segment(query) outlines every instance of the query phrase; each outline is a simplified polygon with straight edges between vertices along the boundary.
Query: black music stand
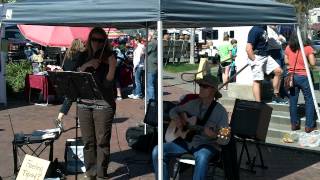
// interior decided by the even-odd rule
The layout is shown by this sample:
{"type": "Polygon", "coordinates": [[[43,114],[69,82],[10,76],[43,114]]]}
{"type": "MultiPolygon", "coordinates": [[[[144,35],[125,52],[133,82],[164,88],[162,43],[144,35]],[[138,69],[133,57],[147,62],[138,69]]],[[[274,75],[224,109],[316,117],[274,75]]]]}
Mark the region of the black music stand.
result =
{"type": "MultiPolygon", "coordinates": [[[[77,102],[76,117],[75,116],[76,124],[76,152],[75,159],[78,155],[78,119],[78,104],[82,98],[83,99],[99,100],[103,99],[103,96],[100,91],[91,73],[84,72],[58,71],[49,71],[48,74],[49,74],[49,78],[58,95],[64,96],[68,98],[72,101],[73,101],[77,102]]],[[[76,158],[76,161],[75,167],[76,171],[75,175],[77,180],[77,178],[78,164],[76,158]]]]}

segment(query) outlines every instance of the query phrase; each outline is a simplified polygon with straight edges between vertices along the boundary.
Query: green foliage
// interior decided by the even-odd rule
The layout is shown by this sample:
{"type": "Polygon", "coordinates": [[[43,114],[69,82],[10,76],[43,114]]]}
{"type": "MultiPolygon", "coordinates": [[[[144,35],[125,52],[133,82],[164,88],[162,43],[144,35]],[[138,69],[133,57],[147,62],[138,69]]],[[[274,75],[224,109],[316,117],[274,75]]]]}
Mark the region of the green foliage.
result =
{"type": "Polygon", "coordinates": [[[25,83],[25,75],[32,72],[32,68],[31,63],[26,60],[22,60],[18,62],[9,62],[6,66],[6,83],[7,85],[8,93],[13,92],[18,92],[24,89],[25,83]]]}
{"type": "Polygon", "coordinates": [[[15,3],[17,1],[15,0],[4,0],[1,2],[6,3],[15,3]]]}
{"type": "Polygon", "coordinates": [[[189,71],[196,70],[198,68],[198,64],[192,64],[180,63],[177,63],[173,64],[167,64],[164,68],[164,70],[170,72],[175,73],[189,71]]]}
{"type": "Polygon", "coordinates": [[[308,22],[307,18],[310,10],[312,9],[320,6],[320,0],[276,0],[276,1],[293,5],[295,7],[297,16],[298,25],[301,26],[301,30],[302,34],[303,37],[307,37],[308,29],[307,31],[308,22]]]}
{"type": "Polygon", "coordinates": [[[16,2],[16,0],[1,0],[1,3],[12,3],[16,2]]]}
{"type": "Polygon", "coordinates": [[[294,6],[295,6],[296,9],[298,13],[303,13],[307,14],[309,9],[315,8],[320,6],[320,0],[276,0],[279,2],[290,4],[294,6]]]}

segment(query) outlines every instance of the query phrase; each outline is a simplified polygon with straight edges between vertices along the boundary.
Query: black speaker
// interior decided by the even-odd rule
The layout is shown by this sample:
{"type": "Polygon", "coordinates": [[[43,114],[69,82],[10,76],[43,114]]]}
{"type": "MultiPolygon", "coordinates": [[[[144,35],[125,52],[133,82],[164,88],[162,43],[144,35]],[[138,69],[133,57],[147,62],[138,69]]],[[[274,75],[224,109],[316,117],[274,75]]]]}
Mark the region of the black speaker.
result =
{"type": "Polygon", "coordinates": [[[233,134],[238,136],[242,138],[247,138],[261,141],[265,141],[271,117],[272,112],[273,108],[268,105],[262,102],[251,101],[236,99],[231,120],[231,129],[233,134]]]}

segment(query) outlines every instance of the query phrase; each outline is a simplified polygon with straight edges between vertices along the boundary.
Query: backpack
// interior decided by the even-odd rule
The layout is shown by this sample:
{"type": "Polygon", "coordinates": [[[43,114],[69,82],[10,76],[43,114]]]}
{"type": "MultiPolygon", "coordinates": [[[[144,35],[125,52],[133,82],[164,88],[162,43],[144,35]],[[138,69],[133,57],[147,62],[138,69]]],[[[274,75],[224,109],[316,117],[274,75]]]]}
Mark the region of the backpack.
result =
{"type": "MultiPolygon", "coordinates": [[[[52,162],[51,162],[49,166],[45,177],[48,178],[54,178],[65,179],[65,170],[63,164],[61,162],[60,163],[56,157],[55,160],[52,162]]],[[[0,179],[1,180],[1,177],[0,179]]]]}
{"type": "Polygon", "coordinates": [[[127,129],[126,134],[126,139],[128,143],[128,146],[135,150],[148,153],[151,152],[155,145],[157,145],[157,132],[153,132],[156,131],[152,128],[147,128],[147,132],[148,133],[144,134],[144,126],[140,126],[138,127],[131,127],[127,129]]]}

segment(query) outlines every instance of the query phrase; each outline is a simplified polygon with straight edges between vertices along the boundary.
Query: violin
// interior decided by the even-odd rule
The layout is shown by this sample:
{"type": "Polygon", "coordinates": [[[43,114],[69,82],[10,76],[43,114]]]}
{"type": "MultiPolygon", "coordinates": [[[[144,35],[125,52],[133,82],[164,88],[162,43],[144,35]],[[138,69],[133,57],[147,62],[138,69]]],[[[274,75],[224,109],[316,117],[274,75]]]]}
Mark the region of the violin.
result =
{"type": "MultiPolygon", "coordinates": [[[[102,48],[96,51],[93,57],[95,59],[99,59],[100,64],[103,63],[107,63],[108,58],[109,58],[112,53],[112,51],[107,47],[103,47],[105,48],[102,48]]],[[[85,71],[85,72],[94,73],[98,70],[93,67],[88,67],[85,71]]]]}

